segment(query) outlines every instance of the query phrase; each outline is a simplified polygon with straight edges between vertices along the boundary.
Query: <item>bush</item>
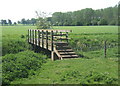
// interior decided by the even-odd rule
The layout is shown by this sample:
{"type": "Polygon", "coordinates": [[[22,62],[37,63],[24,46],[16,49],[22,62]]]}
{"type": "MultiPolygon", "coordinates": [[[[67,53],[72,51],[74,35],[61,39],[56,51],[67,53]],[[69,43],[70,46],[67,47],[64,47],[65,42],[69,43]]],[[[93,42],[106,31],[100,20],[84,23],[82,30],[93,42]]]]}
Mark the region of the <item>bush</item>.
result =
{"type": "Polygon", "coordinates": [[[103,19],[101,19],[99,23],[99,25],[108,25],[108,24],[107,20],[103,19]]]}
{"type": "Polygon", "coordinates": [[[3,40],[2,47],[2,53],[3,57],[4,55],[13,53],[14,54],[19,52],[24,51],[28,49],[29,45],[25,40],[13,39],[9,39],[11,40],[3,40]]]}
{"type": "Polygon", "coordinates": [[[33,72],[39,69],[40,69],[41,65],[46,62],[45,57],[46,59],[46,56],[41,54],[35,53],[32,51],[23,51],[25,52],[21,52],[17,54],[8,54],[4,56],[3,57],[2,63],[3,65],[2,64],[3,79],[3,84],[10,84],[10,81],[12,81],[17,78],[26,78],[30,75],[34,75],[35,73],[33,72]]]}

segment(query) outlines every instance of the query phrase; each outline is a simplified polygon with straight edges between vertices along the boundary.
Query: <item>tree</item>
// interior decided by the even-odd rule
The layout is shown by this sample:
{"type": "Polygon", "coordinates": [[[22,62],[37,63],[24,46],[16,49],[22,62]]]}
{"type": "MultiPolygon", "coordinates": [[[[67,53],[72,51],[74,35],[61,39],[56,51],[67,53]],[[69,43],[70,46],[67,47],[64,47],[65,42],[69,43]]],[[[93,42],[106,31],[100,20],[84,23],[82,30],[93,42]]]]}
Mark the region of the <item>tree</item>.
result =
{"type": "Polygon", "coordinates": [[[2,26],[7,25],[8,25],[7,21],[2,19],[1,22],[2,26]]]}
{"type": "Polygon", "coordinates": [[[14,21],[14,25],[17,25],[16,21],[15,23],[14,21]]]}
{"type": "Polygon", "coordinates": [[[48,29],[52,27],[52,26],[51,22],[47,21],[47,14],[44,12],[40,12],[39,14],[36,10],[37,17],[38,17],[36,25],[37,25],[37,29],[48,29]]]}
{"type": "Polygon", "coordinates": [[[99,23],[99,25],[108,25],[108,24],[107,20],[103,19],[101,19],[99,23]]]}
{"type": "Polygon", "coordinates": [[[32,25],[35,25],[36,24],[36,20],[37,19],[33,18],[31,20],[32,25]]]}
{"type": "Polygon", "coordinates": [[[21,24],[25,25],[26,24],[27,24],[26,20],[24,18],[21,20],[21,24]]]}
{"type": "Polygon", "coordinates": [[[12,22],[9,18],[8,20],[8,24],[11,25],[12,25],[12,22]]]}
{"type": "Polygon", "coordinates": [[[19,21],[16,23],[21,24],[21,22],[19,21]]]}

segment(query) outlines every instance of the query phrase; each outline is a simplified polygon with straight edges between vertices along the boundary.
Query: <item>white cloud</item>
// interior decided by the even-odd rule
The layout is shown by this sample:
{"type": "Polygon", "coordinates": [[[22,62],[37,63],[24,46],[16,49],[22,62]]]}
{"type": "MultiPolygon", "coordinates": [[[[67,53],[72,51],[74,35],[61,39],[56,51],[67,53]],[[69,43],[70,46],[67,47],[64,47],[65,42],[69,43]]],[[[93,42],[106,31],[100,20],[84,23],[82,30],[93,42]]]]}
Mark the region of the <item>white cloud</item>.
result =
{"type": "Polygon", "coordinates": [[[11,19],[15,21],[20,20],[22,18],[29,18],[34,17],[36,16],[35,12],[36,10],[41,11],[52,12],[61,11],[65,12],[68,11],[72,11],[79,10],[85,8],[89,8],[98,9],[107,7],[116,5],[119,1],[120,0],[1,0],[0,5],[0,19],[11,19]]]}

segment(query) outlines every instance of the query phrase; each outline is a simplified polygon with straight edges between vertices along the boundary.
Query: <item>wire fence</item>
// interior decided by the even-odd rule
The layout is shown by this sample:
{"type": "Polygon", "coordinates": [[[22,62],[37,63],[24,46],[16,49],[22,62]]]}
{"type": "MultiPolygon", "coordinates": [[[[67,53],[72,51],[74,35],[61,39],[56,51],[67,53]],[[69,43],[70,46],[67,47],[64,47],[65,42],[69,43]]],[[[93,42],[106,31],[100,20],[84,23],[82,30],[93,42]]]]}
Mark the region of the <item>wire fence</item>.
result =
{"type": "Polygon", "coordinates": [[[118,43],[116,42],[112,42],[104,40],[99,42],[86,43],[78,41],[77,41],[73,44],[74,43],[69,43],[72,48],[77,51],[87,52],[88,51],[93,51],[107,48],[113,48],[118,46],[118,43]]]}

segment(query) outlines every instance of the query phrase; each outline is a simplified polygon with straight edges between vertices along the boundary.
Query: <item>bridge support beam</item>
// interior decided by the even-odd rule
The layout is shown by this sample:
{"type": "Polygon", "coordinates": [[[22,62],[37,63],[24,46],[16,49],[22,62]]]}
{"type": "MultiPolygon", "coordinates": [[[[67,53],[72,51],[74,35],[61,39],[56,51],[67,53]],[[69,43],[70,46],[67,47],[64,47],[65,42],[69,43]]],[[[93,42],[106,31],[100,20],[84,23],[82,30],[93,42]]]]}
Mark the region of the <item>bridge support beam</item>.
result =
{"type": "Polygon", "coordinates": [[[54,61],[55,60],[54,56],[55,58],[55,52],[53,51],[51,51],[51,60],[54,61]]]}

